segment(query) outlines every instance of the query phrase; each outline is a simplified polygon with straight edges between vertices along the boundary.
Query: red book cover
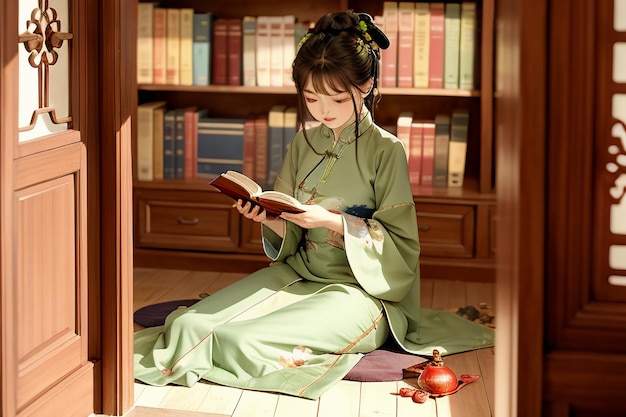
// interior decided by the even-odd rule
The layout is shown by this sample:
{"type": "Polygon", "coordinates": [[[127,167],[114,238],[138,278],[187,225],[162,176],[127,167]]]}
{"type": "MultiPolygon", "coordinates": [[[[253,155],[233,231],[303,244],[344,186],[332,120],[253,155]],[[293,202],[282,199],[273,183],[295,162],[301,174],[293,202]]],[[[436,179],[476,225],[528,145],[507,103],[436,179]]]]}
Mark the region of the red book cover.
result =
{"type": "Polygon", "coordinates": [[[207,109],[197,110],[197,106],[189,106],[184,109],[184,158],[185,162],[184,169],[184,178],[196,178],[197,154],[198,118],[205,117],[208,113],[207,109]]]}
{"type": "Polygon", "coordinates": [[[155,8],[153,12],[153,84],[166,84],[166,38],[167,10],[164,8],[155,8]]]}
{"type": "Polygon", "coordinates": [[[424,123],[423,130],[422,164],[421,179],[421,185],[428,186],[432,186],[434,178],[434,155],[435,133],[436,124],[432,122],[424,123]]]}
{"type": "Polygon", "coordinates": [[[228,40],[227,52],[228,56],[227,71],[227,81],[229,85],[241,85],[242,49],[242,18],[233,18],[227,20],[228,26],[227,38],[228,40]]]}
{"type": "Polygon", "coordinates": [[[228,21],[224,18],[219,18],[214,21],[213,30],[212,57],[212,66],[211,70],[212,74],[212,84],[221,85],[228,85],[228,21]]]}
{"type": "Polygon", "coordinates": [[[253,178],[255,177],[255,162],[256,156],[255,131],[255,123],[256,115],[249,115],[246,119],[244,126],[243,160],[242,173],[248,177],[253,178]]]}
{"type": "Polygon", "coordinates": [[[430,36],[429,59],[429,88],[443,88],[444,62],[444,18],[445,16],[444,3],[437,2],[430,5],[430,36]]]}
{"type": "Polygon", "coordinates": [[[409,179],[412,184],[420,184],[421,178],[422,153],[423,133],[423,123],[419,122],[412,122],[410,129],[410,143],[408,163],[409,179]]]}
{"type": "Polygon", "coordinates": [[[267,159],[268,149],[268,114],[262,114],[256,117],[255,124],[255,170],[254,179],[260,184],[265,184],[267,181],[267,171],[268,163],[267,159]]]}
{"type": "Polygon", "coordinates": [[[397,2],[389,1],[385,1],[383,5],[384,31],[390,42],[389,48],[381,51],[381,60],[382,64],[381,75],[381,87],[397,87],[397,70],[398,48],[398,9],[397,2]]]}

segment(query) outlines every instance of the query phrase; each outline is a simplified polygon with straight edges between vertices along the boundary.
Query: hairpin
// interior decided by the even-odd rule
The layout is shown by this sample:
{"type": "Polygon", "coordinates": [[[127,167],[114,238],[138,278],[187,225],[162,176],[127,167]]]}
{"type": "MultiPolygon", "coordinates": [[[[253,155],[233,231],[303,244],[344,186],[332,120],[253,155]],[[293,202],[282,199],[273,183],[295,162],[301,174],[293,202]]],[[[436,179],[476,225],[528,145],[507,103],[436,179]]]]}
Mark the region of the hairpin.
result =
{"type": "Polygon", "coordinates": [[[365,13],[358,13],[359,19],[359,25],[361,29],[365,35],[367,41],[372,41],[376,43],[380,49],[387,49],[390,45],[389,39],[387,37],[381,29],[373,23],[372,18],[369,14],[365,13]]]}

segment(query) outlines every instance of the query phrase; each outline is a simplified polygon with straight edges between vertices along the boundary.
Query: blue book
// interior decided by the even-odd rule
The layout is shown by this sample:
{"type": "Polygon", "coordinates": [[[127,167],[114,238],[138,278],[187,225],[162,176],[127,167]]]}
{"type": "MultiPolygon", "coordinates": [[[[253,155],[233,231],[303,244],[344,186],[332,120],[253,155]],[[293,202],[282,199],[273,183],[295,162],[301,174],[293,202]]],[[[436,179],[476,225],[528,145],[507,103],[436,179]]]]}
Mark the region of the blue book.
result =
{"type": "Polygon", "coordinates": [[[169,110],[164,114],[163,131],[163,179],[175,179],[175,161],[174,157],[175,153],[175,110],[169,110]]]}
{"type": "Polygon", "coordinates": [[[213,177],[229,170],[242,172],[243,168],[244,140],[244,134],[245,118],[224,118],[202,117],[198,119],[197,153],[197,177],[213,177]]]}
{"type": "Polygon", "coordinates": [[[275,105],[270,110],[268,117],[268,157],[267,186],[273,188],[274,182],[280,171],[284,158],[284,113],[287,107],[284,105],[275,105]]]}
{"type": "Polygon", "coordinates": [[[175,174],[174,178],[179,179],[184,179],[185,163],[185,148],[184,144],[185,132],[184,113],[184,109],[175,109],[175,148],[174,146],[175,153],[175,160],[174,164],[175,170],[175,174]]]}
{"type": "Polygon", "coordinates": [[[211,40],[212,26],[212,13],[195,13],[193,19],[193,85],[209,85],[210,75],[211,40]]]}

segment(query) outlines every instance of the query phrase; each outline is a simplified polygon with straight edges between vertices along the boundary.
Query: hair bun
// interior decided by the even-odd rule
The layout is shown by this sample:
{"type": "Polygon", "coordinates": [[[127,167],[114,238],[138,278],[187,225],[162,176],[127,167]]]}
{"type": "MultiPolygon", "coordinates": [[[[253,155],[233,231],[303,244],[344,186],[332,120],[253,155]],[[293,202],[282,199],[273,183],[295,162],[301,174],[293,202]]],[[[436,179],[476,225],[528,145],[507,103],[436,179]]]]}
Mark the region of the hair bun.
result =
{"type": "Polygon", "coordinates": [[[373,42],[377,44],[380,49],[386,49],[390,46],[390,42],[388,38],[380,28],[374,24],[372,17],[367,13],[358,13],[361,22],[365,23],[367,27],[367,32],[370,36],[373,42]]]}

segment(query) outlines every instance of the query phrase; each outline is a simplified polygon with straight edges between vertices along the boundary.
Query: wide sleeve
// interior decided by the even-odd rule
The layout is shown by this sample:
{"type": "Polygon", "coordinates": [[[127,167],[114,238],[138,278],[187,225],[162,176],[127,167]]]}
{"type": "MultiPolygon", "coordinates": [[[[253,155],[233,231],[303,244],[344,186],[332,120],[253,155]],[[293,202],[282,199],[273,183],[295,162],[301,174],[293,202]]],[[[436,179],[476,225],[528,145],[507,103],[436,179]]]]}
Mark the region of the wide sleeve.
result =
{"type": "Polygon", "coordinates": [[[344,223],[344,240],[347,257],[355,277],[360,284],[369,294],[384,300],[397,302],[402,300],[410,293],[419,277],[419,258],[420,248],[417,227],[417,219],[408,176],[406,154],[400,142],[396,142],[376,155],[376,175],[374,185],[375,199],[377,208],[371,219],[363,219],[343,213],[344,223]]]}

